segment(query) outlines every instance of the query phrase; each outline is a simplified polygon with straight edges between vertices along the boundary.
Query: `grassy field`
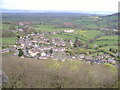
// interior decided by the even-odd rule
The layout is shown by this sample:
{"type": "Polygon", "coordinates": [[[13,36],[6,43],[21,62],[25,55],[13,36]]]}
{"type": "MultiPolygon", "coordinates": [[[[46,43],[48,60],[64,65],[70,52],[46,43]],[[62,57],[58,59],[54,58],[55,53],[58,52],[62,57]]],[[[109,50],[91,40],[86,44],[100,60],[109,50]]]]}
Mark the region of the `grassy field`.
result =
{"type": "Polygon", "coordinates": [[[98,39],[98,40],[103,39],[113,39],[118,40],[118,35],[113,35],[115,36],[103,36],[99,38],[98,39]]]}
{"type": "Polygon", "coordinates": [[[79,34],[84,36],[82,37],[85,37],[87,39],[91,39],[95,37],[97,35],[101,33],[100,31],[96,30],[76,30],[76,32],[74,33],[79,34]]]}
{"type": "Polygon", "coordinates": [[[2,38],[2,41],[3,45],[5,44],[9,45],[7,44],[15,44],[15,43],[17,39],[16,37],[8,37],[6,38],[2,38]]]}
{"type": "Polygon", "coordinates": [[[8,83],[4,85],[4,87],[13,88],[90,88],[95,87],[93,88],[108,87],[113,87],[116,83],[118,79],[117,69],[114,67],[110,65],[98,64],[93,64],[92,66],[89,64],[82,61],[74,60],[76,61],[64,61],[66,62],[55,60],[40,60],[28,59],[24,59],[16,57],[9,57],[5,56],[7,57],[3,57],[3,71],[5,71],[7,76],[9,77],[9,81],[8,83]]]}
{"type": "Polygon", "coordinates": [[[2,30],[9,30],[9,24],[2,24],[2,30]]]}
{"type": "MultiPolygon", "coordinates": [[[[50,35],[52,37],[57,37],[67,40],[75,40],[76,38],[77,37],[84,41],[88,41],[86,40],[91,39],[93,38],[97,35],[101,33],[100,31],[94,30],[86,30],[74,29],[75,31],[75,33],[67,34],[68,33],[64,34],[60,34],[50,35]]],[[[47,32],[56,31],[61,31],[69,29],[68,30],[71,28],[56,28],[55,26],[49,25],[36,25],[35,28],[36,26],[36,31],[37,29],[39,33],[39,31],[43,32],[47,32]]]]}
{"type": "Polygon", "coordinates": [[[119,49],[118,48],[118,36],[116,35],[114,36],[103,36],[97,39],[92,45],[96,45],[94,44],[99,45],[103,45],[107,44],[109,46],[104,46],[103,48],[107,49],[107,50],[111,48],[119,49]],[[97,40],[98,40],[98,41],[97,42],[97,40]]]}
{"type": "Polygon", "coordinates": [[[62,29],[62,31],[66,29],[71,29],[69,28],[58,28],[52,25],[36,25],[33,27],[37,27],[35,29],[39,31],[37,32],[41,31],[42,32],[46,32],[57,31],[61,31],[62,29]]]}
{"type": "Polygon", "coordinates": [[[81,41],[86,41],[84,42],[88,41],[88,40],[93,38],[97,35],[101,33],[100,31],[94,30],[83,30],[75,29],[75,32],[73,33],[65,33],[61,34],[49,35],[52,37],[57,37],[67,40],[75,40],[77,36],[81,41]]]}
{"type": "MultiPolygon", "coordinates": [[[[84,36],[85,38],[89,39],[93,38],[97,35],[101,33],[100,31],[96,30],[86,30],[74,29],[75,30],[75,34],[79,34],[84,36]]],[[[37,25],[35,26],[38,31],[44,32],[57,31],[61,31],[69,29],[68,30],[71,28],[57,28],[55,26],[51,25],[37,25]]]]}

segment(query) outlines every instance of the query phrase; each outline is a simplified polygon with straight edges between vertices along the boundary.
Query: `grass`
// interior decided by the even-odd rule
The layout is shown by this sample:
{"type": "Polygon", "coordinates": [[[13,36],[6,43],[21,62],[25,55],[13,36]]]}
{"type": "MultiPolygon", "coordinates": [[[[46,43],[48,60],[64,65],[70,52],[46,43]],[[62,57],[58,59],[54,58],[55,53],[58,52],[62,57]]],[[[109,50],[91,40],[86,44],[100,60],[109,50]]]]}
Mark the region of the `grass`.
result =
{"type": "Polygon", "coordinates": [[[93,43],[91,44],[93,45],[97,44],[98,45],[103,45],[107,44],[108,46],[101,47],[104,48],[107,50],[110,50],[108,49],[113,48],[118,49],[118,36],[116,35],[114,36],[103,36],[99,38],[93,43]],[[106,39],[108,40],[105,40],[106,39]],[[100,41],[97,41],[98,40],[100,41]]]}
{"type": "Polygon", "coordinates": [[[91,39],[95,37],[97,35],[101,33],[100,31],[96,30],[76,30],[76,32],[74,33],[82,35],[85,37],[87,38],[85,39],[91,39]]]}
{"type": "Polygon", "coordinates": [[[9,24],[2,24],[2,30],[9,30],[9,24]]]}
{"type": "Polygon", "coordinates": [[[103,36],[97,39],[97,40],[104,39],[113,39],[118,40],[118,35],[114,35],[116,36],[103,36]]]}
{"type": "Polygon", "coordinates": [[[36,30],[43,32],[47,32],[56,31],[61,31],[62,29],[62,31],[66,29],[71,29],[69,28],[56,28],[55,26],[51,25],[37,25],[35,26],[34,26],[36,30]]]}
{"type": "Polygon", "coordinates": [[[100,31],[94,30],[83,30],[75,29],[75,32],[74,33],[66,34],[68,33],[64,34],[60,34],[50,35],[52,37],[57,37],[68,40],[75,40],[77,36],[80,40],[85,41],[86,41],[93,38],[97,35],[101,33],[100,31]]]}
{"type": "Polygon", "coordinates": [[[2,38],[2,41],[3,45],[5,44],[9,45],[7,44],[15,44],[17,39],[16,37],[9,37],[5,38],[2,38]]]}
{"type": "Polygon", "coordinates": [[[118,79],[117,69],[115,70],[112,69],[103,64],[94,64],[92,65],[83,61],[76,60],[72,61],[66,61],[50,60],[37,60],[24,58],[24,59],[17,57],[8,56],[4,57],[3,55],[3,70],[9,78],[8,84],[7,82],[4,86],[4,87],[11,88],[98,88],[103,87],[103,85],[104,83],[104,87],[110,88],[112,85],[116,84],[116,83],[118,79]]]}
{"type": "Polygon", "coordinates": [[[95,41],[94,44],[101,45],[107,44],[110,45],[117,44],[119,42],[115,41],[95,41]]]}

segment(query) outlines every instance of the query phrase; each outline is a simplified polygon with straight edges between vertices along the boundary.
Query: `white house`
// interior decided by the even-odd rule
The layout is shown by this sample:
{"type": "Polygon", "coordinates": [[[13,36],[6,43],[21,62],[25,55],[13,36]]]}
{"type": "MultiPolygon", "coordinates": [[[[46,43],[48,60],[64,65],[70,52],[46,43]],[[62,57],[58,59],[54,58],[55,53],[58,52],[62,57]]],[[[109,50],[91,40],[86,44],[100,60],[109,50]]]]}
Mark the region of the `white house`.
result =
{"type": "Polygon", "coordinates": [[[24,48],[25,46],[25,44],[21,44],[21,48],[24,48]]]}
{"type": "Polygon", "coordinates": [[[28,53],[33,57],[40,53],[38,50],[29,50],[28,53]]]}
{"type": "Polygon", "coordinates": [[[75,31],[72,29],[68,30],[64,30],[65,33],[71,33],[75,31]]]}
{"type": "Polygon", "coordinates": [[[47,53],[43,52],[42,51],[41,56],[46,56],[46,54],[47,53]]]}

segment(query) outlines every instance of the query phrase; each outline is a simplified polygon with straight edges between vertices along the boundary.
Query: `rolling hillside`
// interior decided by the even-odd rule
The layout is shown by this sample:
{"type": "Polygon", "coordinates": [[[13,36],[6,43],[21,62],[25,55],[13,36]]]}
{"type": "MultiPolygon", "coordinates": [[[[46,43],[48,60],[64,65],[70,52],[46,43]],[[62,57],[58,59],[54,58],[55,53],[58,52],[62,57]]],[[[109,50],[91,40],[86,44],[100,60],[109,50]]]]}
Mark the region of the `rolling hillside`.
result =
{"type": "Polygon", "coordinates": [[[90,29],[90,30],[102,28],[117,29],[118,19],[118,15],[116,14],[104,16],[93,15],[89,14],[84,15],[79,13],[3,13],[2,18],[3,16],[3,22],[17,22],[24,21],[31,22],[35,24],[35,23],[44,24],[55,25],[59,27],[69,28],[73,28],[90,29]]]}

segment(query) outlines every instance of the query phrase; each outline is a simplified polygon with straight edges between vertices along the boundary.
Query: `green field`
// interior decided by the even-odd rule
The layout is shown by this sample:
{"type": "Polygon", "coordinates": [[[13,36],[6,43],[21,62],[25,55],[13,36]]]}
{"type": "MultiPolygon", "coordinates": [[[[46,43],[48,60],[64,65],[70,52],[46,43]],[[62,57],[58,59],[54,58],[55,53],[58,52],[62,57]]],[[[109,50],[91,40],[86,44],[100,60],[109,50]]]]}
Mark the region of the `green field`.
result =
{"type": "Polygon", "coordinates": [[[115,36],[103,36],[99,38],[98,39],[98,40],[103,39],[113,39],[118,40],[118,35],[113,35],[115,36]]]}
{"type": "Polygon", "coordinates": [[[66,29],[71,29],[69,28],[58,28],[52,25],[34,25],[35,29],[39,32],[39,31],[44,32],[59,31],[62,31],[66,29]]]}
{"type": "Polygon", "coordinates": [[[103,36],[97,39],[92,45],[96,45],[94,44],[99,45],[105,45],[105,44],[109,46],[104,46],[103,48],[107,49],[107,50],[111,48],[119,49],[118,48],[118,36],[116,35],[114,36],[103,36]],[[97,40],[98,40],[98,41],[97,42],[97,40]]]}
{"type": "Polygon", "coordinates": [[[85,37],[87,39],[91,39],[95,37],[97,35],[101,34],[101,31],[95,30],[76,30],[76,32],[74,33],[79,34],[84,36],[82,37],[85,37]]]}
{"type": "Polygon", "coordinates": [[[2,24],[2,30],[9,30],[9,24],[2,24]]]}
{"type": "Polygon", "coordinates": [[[15,43],[17,39],[16,37],[10,37],[8,38],[2,38],[2,41],[3,45],[5,44],[9,45],[7,44],[15,44],[15,43]]]}

